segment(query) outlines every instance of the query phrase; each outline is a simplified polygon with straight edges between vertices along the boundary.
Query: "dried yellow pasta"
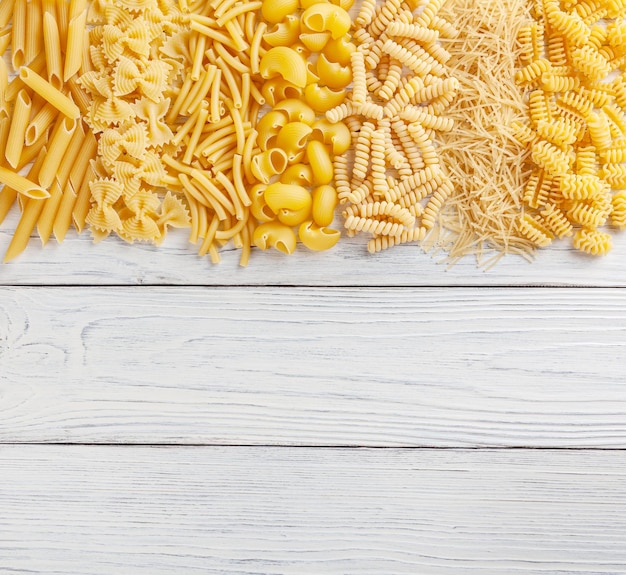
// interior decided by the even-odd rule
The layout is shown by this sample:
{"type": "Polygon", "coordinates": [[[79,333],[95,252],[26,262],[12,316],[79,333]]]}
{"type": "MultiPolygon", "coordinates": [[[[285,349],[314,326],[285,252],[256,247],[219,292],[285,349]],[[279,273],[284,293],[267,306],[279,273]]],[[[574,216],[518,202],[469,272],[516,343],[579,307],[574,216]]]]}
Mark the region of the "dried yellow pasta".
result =
{"type": "MultiPolygon", "coordinates": [[[[520,218],[520,231],[536,245],[542,247],[551,243],[550,233],[560,238],[572,236],[575,248],[592,255],[604,255],[611,249],[610,236],[598,229],[606,225],[615,206],[611,189],[620,190],[626,186],[626,169],[622,163],[626,158],[620,147],[626,131],[624,100],[620,96],[620,77],[609,82],[609,76],[620,64],[616,62],[624,51],[625,42],[621,32],[621,20],[613,19],[604,4],[597,3],[597,10],[584,3],[566,7],[553,0],[535,0],[535,13],[540,14],[542,39],[536,41],[548,46],[545,57],[534,57],[517,73],[520,84],[535,80],[530,71],[540,65],[542,72],[540,88],[529,95],[530,128],[540,138],[530,138],[528,131],[518,130],[518,139],[529,147],[535,170],[529,181],[524,200],[527,213],[520,218]]],[[[620,228],[620,212],[610,222],[620,228]]]]}

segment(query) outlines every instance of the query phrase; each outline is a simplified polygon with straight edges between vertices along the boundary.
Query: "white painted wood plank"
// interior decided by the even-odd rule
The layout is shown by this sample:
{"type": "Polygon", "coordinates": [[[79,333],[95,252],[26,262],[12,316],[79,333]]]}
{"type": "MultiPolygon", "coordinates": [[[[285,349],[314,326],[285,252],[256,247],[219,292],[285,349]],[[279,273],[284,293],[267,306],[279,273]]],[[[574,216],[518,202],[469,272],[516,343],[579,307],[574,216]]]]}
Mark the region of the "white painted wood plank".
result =
{"type": "MultiPolygon", "coordinates": [[[[60,247],[53,240],[43,249],[35,238],[25,253],[15,260],[0,266],[0,285],[54,285],[77,284],[85,285],[138,284],[213,285],[288,285],[379,286],[502,285],[544,285],[626,286],[626,234],[615,233],[614,251],[604,258],[592,258],[570,249],[567,242],[561,242],[553,248],[539,252],[536,261],[531,264],[519,257],[507,257],[490,270],[478,269],[473,258],[467,258],[449,269],[415,245],[405,245],[371,256],[366,249],[366,237],[344,238],[338,247],[328,252],[312,253],[303,248],[290,257],[277,253],[253,251],[249,267],[239,268],[239,250],[223,251],[223,262],[213,266],[208,258],[200,258],[193,245],[188,243],[186,232],[173,230],[161,248],[137,244],[131,246],[118,239],[110,238],[94,246],[87,233],[77,237],[72,231],[60,247]]],[[[14,214],[0,228],[0,254],[4,254],[16,224],[14,214]]]]}
{"type": "Polygon", "coordinates": [[[63,575],[107,575],[124,572],[135,575],[208,574],[241,575],[281,574],[437,575],[626,574],[626,454],[622,452],[557,451],[345,450],[298,448],[183,448],[0,446],[0,510],[0,571],[5,575],[32,573],[63,575]]]}
{"type": "Polygon", "coordinates": [[[626,447],[626,290],[610,288],[423,289],[207,288],[63,288],[0,288],[0,442],[71,442],[443,446],[626,447]]]}

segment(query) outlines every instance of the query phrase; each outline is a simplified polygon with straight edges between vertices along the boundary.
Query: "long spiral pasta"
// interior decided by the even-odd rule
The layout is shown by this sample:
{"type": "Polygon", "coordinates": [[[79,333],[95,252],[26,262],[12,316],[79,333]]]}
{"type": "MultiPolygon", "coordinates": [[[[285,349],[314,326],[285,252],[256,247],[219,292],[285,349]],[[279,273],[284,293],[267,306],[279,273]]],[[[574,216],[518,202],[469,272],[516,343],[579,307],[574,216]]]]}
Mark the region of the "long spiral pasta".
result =
{"type": "Polygon", "coordinates": [[[374,196],[377,197],[383,196],[387,192],[389,188],[386,177],[385,154],[385,135],[383,130],[377,129],[372,132],[370,147],[370,158],[374,196]]]}
{"type": "Polygon", "coordinates": [[[361,128],[355,147],[354,152],[353,181],[363,181],[367,175],[370,162],[370,152],[374,128],[373,124],[366,122],[361,128]]]}
{"type": "Polygon", "coordinates": [[[410,242],[419,241],[424,240],[427,231],[425,227],[420,227],[402,231],[399,235],[393,236],[377,236],[368,241],[368,251],[373,254],[390,248],[394,246],[410,242]]]}

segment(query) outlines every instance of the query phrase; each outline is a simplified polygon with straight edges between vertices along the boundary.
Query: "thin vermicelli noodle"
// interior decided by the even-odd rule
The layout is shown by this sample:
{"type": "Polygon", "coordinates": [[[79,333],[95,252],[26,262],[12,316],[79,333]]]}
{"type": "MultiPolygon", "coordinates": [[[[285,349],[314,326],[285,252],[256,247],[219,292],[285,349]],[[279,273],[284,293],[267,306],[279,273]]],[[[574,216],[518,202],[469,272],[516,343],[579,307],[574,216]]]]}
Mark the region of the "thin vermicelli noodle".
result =
{"type": "Polygon", "coordinates": [[[517,226],[524,188],[531,170],[525,148],[514,138],[511,123],[525,116],[527,107],[522,92],[515,82],[514,74],[518,65],[516,41],[519,28],[528,20],[528,3],[524,0],[451,0],[442,9],[442,16],[453,22],[461,33],[454,39],[442,39],[442,44],[452,55],[447,65],[460,86],[457,98],[448,109],[445,115],[454,120],[454,131],[439,133],[438,150],[442,164],[455,187],[435,226],[422,245],[427,250],[444,249],[448,262],[453,263],[465,256],[475,255],[479,266],[491,265],[506,253],[519,254],[530,259],[534,245],[520,234],[517,226]]]}

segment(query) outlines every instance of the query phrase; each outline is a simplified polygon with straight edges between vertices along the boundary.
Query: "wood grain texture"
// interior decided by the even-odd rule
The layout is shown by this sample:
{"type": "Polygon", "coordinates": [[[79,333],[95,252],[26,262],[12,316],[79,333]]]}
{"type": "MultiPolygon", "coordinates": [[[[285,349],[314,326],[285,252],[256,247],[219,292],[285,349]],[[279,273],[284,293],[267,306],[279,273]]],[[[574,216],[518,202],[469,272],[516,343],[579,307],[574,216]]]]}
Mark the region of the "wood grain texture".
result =
{"type": "MultiPolygon", "coordinates": [[[[173,230],[161,247],[136,244],[131,246],[116,238],[110,238],[94,246],[88,233],[78,236],[71,232],[61,246],[52,241],[43,249],[38,239],[32,239],[27,251],[14,261],[0,266],[0,285],[125,285],[160,284],[183,285],[268,285],[335,286],[378,286],[553,285],[626,286],[626,234],[615,233],[613,252],[603,258],[593,258],[572,250],[565,241],[539,253],[532,265],[519,257],[507,257],[490,270],[478,269],[473,258],[466,258],[450,269],[436,262],[442,257],[425,254],[416,245],[404,245],[373,256],[366,251],[366,237],[343,238],[339,246],[328,252],[314,253],[302,248],[289,258],[277,252],[260,252],[254,248],[249,267],[239,268],[239,251],[232,249],[222,253],[223,262],[213,266],[207,257],[201,259],[192,245],[187,242],[187,232],[173,230]]],[[[0,229],[0,254],[5,253],[17,221],[13,213],[0,229]]]]}
{"type": "Polygon", "coordinates": [[[0,300],[0,442],[46,442],[440,446],[626,447],[626,290],[616,289],[464,289],[166,288],[1,288],[0,300]]]}
{"type": "Polygon", "coordinates": [[[99,575],[130,572],[134,575],[209,574],[239,575],[284,574],[458,575],[463,574],[499,575],[626,574],[626,454],[622,452],[534,451],[379,450],[286,448],[149,448],[54,446],[0,447],[0,509],[0,571],[4,575],[31,573],[63,575],[99,575]]]}

